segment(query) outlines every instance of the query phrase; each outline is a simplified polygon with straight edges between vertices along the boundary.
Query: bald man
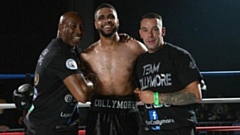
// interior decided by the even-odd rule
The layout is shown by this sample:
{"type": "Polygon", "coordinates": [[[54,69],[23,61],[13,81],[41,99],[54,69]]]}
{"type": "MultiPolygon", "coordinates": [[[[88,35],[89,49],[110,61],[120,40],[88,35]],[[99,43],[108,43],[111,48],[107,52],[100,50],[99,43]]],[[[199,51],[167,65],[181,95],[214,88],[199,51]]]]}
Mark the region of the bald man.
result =
{"type": "Polygon", "coordinates": [[[78,135],[78,112],[76,111],[78,102],[85,103],[88,98],[88,93],[93,89],[93,84],[89,81],[85,79],[80,69],[80,63],[78,51],[77,47],[79,44],[84,32],[83,28],[84,24],[83,20],[79,14],[71,11],[64,14],[60,17],[58,28],[57,37],[51,41],[48,45],[42,52],[39,57],[36,68],[35,72],[34,87],[34,92],[33,103],[26,116],[24,121],[28,129],[28,135],[78,135]]]}

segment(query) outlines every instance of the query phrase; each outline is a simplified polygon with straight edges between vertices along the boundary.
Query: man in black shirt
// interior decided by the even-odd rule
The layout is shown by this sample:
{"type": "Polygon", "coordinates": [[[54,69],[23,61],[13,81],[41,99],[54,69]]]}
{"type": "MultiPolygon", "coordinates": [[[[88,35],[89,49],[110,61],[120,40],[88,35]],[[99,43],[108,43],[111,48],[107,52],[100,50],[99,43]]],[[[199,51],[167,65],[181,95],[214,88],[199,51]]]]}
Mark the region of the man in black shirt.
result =
{"type": "Polygon", "coordinates": [[[88,94],[92,89],[93,86],[91,82],[85,79],[80,69],[80,63],[78,51],[77,47],[79,44],[84,32],[83,28],[84,24],[83,20],[79,14],[75,12],[70,11],[63,14],[60,18],[58,28],[57,38],[53,39],[49,44],[42,52],[39,57],[35,72],[35,76],[34,81],[35,85],[34,90],[34,94],[31,108],[29,109],[24,121],[28,129],[28,135],[78,135],[78,117],[77,106],[78,102],[85,103],[88,98],[88,94]]]}
{"type": "Polygon", "coordinates": [[[199,103],[202,98],[201,89],[200,85],[202,80],[202,77],[190,53],[181,48],[168,43],[164,42],[163,37],[165,35],[166,29],[162,25],[162,20],[161,16],[155,13],[150,13],[143,16],[141,20],[139,33],[144,43],[148,49],[148,52],[139,56],[135,68],[137,87],[134,92],[138,95],[139,99],[145,104],[144,119],[144,135],[194,135],[194,133],[196,118],[194,111],[190,108],[189,104],[199,103]]]}

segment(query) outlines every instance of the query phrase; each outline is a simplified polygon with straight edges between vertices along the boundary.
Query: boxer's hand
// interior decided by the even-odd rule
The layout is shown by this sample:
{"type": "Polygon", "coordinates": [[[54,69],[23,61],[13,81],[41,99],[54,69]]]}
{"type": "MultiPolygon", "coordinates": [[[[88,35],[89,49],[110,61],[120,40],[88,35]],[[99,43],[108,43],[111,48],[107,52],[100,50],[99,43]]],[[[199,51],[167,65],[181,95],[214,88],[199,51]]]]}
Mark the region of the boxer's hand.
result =
{"type": "Polygon", "coordinates": [[[91,81],[93,84],[93,89],[96,89],[97,87],[98,81],[98,77],[95,75],[97,74],[95,74],[91,72],[91,73],[88,74],[88,77],[85,77],[86,79],[91,81]]]}
{"type": "Polygon", "coordinates": [[[93,82],[85,78],[85,82],[88,87],[92,90],[94,89],[94,85],[93,82]]]}
{"type": "Polygon", "coordinates": [[[19,89],[14,90],[13,95],[13,101],[14,101],[17,108],[17,109],[22,110],[28,110],[31,106],[34,90],[34,88],[29,84],[22,84],[22,85],[17,88],[19,89]]]}
{"type": "Polygon", "coordinates": [[[154,102],[154,96],[152,91],[146,90],[143,91],[138,88],[137,87],[134,91],[135,94],[137,94],[141,102],[145,103],[146,104],[153,104],[154,102]]]}

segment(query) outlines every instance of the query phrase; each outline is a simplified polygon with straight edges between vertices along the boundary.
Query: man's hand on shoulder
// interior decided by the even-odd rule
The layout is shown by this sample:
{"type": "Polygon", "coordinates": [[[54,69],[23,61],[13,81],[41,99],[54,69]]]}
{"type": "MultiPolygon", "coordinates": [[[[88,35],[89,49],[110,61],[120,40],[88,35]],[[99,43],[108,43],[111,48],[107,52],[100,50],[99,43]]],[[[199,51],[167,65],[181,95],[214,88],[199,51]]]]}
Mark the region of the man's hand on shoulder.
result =
{"type": "Polygon", "coordinates": [[[126,33],[119,33],[120,41],[127,42],[130,40],[135,40],[135,39],[126,33]]]}

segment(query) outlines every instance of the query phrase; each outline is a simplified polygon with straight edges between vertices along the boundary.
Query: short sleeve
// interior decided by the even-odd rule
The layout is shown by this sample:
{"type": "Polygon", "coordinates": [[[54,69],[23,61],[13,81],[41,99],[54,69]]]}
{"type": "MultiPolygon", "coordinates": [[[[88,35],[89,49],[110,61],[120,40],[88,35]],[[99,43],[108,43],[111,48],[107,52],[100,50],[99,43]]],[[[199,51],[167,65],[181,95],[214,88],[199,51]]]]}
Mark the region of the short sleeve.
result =
{"type": "Polygon", "coordinates": [[[196,64],[190,53],[189,53],[185,51],[186,52],[184,52],[177,57],[176,58],[175,62],[176,64],[177,75],[183,87],[185,87],[192,82],[196,80],[199,80],[200,83],[202,79],[202,77],[196,64]]]}
{"type": "Polygon", "coordinates": [[[63,80],[70,75],[78,73],[81,73],[80,69],[79,71],[79,67],[78,60],[76,58],[69,56],[71,55],[58,54],[57,55],[52,61],[50,65],[49,64],[50,68],[48,69],[50,69],[52,73],[63,80]]]}

